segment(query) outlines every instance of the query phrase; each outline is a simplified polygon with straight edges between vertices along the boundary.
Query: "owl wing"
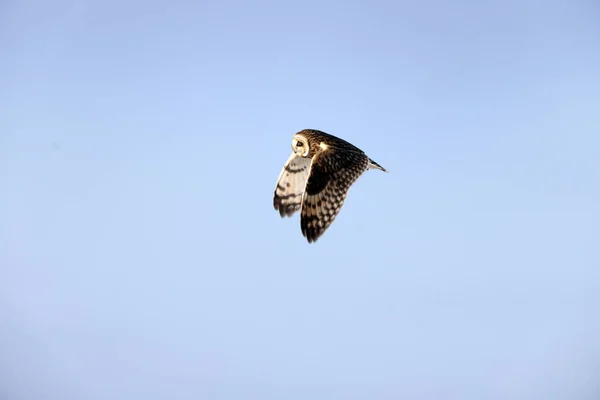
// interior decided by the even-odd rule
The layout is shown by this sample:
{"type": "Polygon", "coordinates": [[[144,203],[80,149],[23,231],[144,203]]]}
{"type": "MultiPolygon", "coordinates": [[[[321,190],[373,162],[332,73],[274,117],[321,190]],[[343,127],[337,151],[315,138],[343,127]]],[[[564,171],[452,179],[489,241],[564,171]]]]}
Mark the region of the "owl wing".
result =
{"type": "Polygon", "coordinates": [[[274,193],[273,205],[275,209],[279,211],[281,217],[291,216],[301,208],[301,203],[311,163],[311,159],[298,156],[293,152],[280,173],[274,193]]]}
{"type": "Polygon", "coordinates": [[[305,191],[302,199],[301,218],[301,229],[303,234],[307,239],[309,243],[316,241],[332,223],[338,214],[345,200],[350,187],[367,168],[369,164],[369,159],[363,152],[338,150],[332,147],[315,156],[310,168],[305,191]]]}

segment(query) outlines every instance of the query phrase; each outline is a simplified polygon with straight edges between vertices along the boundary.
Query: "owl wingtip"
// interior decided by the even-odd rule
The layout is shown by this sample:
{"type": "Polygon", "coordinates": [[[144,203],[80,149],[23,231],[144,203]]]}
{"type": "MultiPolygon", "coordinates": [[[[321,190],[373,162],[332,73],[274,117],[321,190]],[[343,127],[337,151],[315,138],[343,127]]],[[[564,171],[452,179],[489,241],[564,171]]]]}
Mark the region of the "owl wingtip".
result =
{"type": "Polygon", "coordinates": [[[306,237],[307,241],[309,244],[313,244],[317,242],[318,238],[310,237],[306,237]]]}

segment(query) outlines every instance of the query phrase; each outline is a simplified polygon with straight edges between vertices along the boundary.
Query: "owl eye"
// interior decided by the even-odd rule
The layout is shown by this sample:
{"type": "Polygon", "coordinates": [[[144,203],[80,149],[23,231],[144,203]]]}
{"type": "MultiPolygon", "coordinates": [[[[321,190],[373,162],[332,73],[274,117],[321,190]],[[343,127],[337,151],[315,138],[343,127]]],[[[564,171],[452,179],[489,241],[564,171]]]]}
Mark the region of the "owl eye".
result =
{"type": "Polygon", "coordinates": [[[301,142],[297,142],[297,147],[303,147],[303,143],[301,142]]]}

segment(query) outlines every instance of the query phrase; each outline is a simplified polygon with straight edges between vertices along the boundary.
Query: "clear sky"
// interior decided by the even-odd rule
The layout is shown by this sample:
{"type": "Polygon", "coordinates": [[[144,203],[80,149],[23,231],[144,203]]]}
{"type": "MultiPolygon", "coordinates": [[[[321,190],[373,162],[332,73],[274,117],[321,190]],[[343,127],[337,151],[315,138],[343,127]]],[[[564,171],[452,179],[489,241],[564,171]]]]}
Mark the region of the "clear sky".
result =
{"type": "Polygon", "coordinates": [[[472,1],[169,1],[0,1],[0,398],[11,400],[257,399],[588,400],[600,395],[600,5],[592,0],[472,1]],[[304,128],[320,129],[352,142],[391,172],[368,171],[355,183],[338,219],[316,244],[309,245],[301,234],[298,216],[282,220],[271,204],[276,179],[291,150],[292,134],[304,128]]]}

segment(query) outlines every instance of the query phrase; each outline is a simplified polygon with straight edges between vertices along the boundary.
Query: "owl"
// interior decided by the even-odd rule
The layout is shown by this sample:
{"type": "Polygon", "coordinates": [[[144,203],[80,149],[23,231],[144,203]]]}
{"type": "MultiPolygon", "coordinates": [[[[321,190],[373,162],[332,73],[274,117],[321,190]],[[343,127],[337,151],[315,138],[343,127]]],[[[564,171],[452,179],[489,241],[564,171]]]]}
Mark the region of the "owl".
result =
{"type": "Polygon", "coordinates": [[[301,215],[300,221],[302,234],[310,243],[316,242],[335,219],[343,205],[350,187],[365,170],[376,169],[387,172],[387,170],[371,159],[361,150],[348,142],[319,130],[306,129],[296,133],[293,137],[292,144],[292,153],[280,173],[274,193],[273,203],[275,210],[279,211],[281,217],[290,217],[299,210],[301,215]]]}

